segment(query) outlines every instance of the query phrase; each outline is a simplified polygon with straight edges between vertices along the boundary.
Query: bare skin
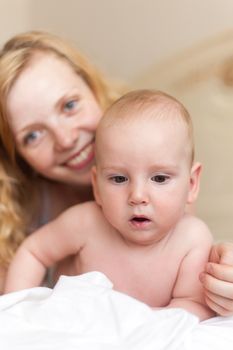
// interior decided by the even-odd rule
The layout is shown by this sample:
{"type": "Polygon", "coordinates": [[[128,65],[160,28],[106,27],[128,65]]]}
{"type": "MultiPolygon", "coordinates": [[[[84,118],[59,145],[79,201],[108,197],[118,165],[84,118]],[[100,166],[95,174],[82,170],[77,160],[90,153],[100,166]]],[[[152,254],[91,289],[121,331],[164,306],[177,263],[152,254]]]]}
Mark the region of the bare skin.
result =
{"type": "Polygon", "coordinates": [[[73,254],[72,275],[76,275],[92,271],[101,271],[112,281],[115,289],[132,296],[144,302],[153,307],[184,307],[189,311],[197,314],[202,319],[210,317],[214,314],[205,306],[201,284],[198,280],[198,276],[207,260],[209,251],[212,241],[208,229],[196,218],[189,216],[184,217],[175,231],[158,242],[146,245],[129,244],[105,219],[99,207],[93,202],[87,203],[70,209],[55,221],[28,238],[26,242],[19,250],[10,271],[5,289],[6,292],[39,285],[43,278],[46,270],[45,266],[49,266],[63,258],[67,253],[73,254]],[[192,223],[193,229],[184,246],[183,239],[184,231],[192,223]],[[16,280],[13,271],[14,265],[21,277],[16,280]],[[77,216],[82,218],[82,231],[80,225],[77,221],[77,216]],[[21,267],[25,262],[25,270],[18,269],[19,263],[21,267]],[[29,264],[33,274],[27,274],[29,264]],[[70,221],[78,223],[70,228],[70,221]],[[184,258],[192,249],[193,253],[184,258]],[[202,237],[196,234],[197,228],[202,237]],[[200,237],[202,241],[202,247],[200,250],[200,237]],[[51,250],[51,244],[55,249],[51,250]]]}
{"type": "Polygon", "coordinates": [[[182,123],[175,123],[170,128],[170,123],[147,120],[143,123],[130,125],[124,137],[125,125],[115,128],[108,128],[97,147],[98,161],[97,168],[93,170],[93,183],[98,204],[92,201],[70,208],[55,220],[28,237],[19,249],[9,269],[5,288],[6,292],[39,285],[43,278],[47,267],[51,266],[68,256],[73,255],[72,275],[93,271],[101,271],[112,281],[115,289],[132,296],[154,307],[181,307],[195,314],[202,320],[210,317],[214,314],[205,304],[202,286],[198,277],[207,261],[212,243],[212,237],[206,225],[198,219],[190,215],[184,214],[185,205],[195,200],[198,191],[199,173],[200,167],[197,163],[190,168],[189,156],[184,145],[187,141],[187,133],[182,123]],[[138,146],[138,130],[145,141],[138,146]],[[128,142],[135,147],[128,148],[128,142]]]}

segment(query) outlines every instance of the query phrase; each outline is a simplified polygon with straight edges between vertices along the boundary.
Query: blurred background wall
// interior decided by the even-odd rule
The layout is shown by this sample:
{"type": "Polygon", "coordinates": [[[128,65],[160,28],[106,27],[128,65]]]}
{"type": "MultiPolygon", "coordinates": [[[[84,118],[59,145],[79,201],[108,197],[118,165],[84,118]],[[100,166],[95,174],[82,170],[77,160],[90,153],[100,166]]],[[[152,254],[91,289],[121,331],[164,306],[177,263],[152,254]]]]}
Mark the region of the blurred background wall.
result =
{"type": "Polygon", "coordinates": [[[134,87],[146,87],[162,89],[174,95],[183,101],[193,115],[197,148],[197,158],[204,163],[201,191],[196,210],[201,217],[206,220],[217,239],[233,239],[233,88],[233,24],[232,20],[233,6],[232,0],[89,0],[0,0],[0,44],[16,33],[33,29],[40,29],[53,32],[69,39],[98,66],[109,76],[125,82],[134,87]]]}
{"type": "Polygon", "coordinates": [[[133,80],[157,62],[161,62],[165,58],[170,56],[205,39],[216,35],[233,27],[232,19],[233,7],[233,0],[227,0],[116,0],[4,0],[0,0],[0,43],[16,32],[32,29],[42,29],[54,32],[70,38],[108,73],[113,76],[125,79],[133,80]]]}

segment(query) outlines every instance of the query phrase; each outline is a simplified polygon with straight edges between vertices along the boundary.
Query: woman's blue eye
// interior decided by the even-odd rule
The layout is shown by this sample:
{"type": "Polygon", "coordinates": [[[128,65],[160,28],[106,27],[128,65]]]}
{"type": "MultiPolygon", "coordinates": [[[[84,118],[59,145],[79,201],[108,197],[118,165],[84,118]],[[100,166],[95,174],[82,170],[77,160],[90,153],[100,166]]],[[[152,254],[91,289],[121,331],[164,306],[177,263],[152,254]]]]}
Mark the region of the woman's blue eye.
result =
{"type": "Polygon", "coordinates": [[[111,177],[111,180],[116,183],[122,183],[127,181],[127,178],[126,177],[121,175],[119,175],[111,177]]]}
{"type": "Polygon", "coordinates": [[[73,100],[70,101],[69,100],[66,104],[65,102],[64,109],[64,110],[68,112],[73,110],[76,106],[77,105],[77,101],[73,100]]]}
{"type": "Polygon", "coordinates": [[[160,175],[156,175],[151,178],[152,181],[159,183],[163,183],[167,181],[169,177],[166,175],[158,174],[160,175]]]}
{"type": "Polygon", "coordinates": [[[40,134],[40,132],[38,131],[33,131],[29,133],[24,137],[23,141],[24,145],[28,145],[31,144],[37,140],[40,134]]]}

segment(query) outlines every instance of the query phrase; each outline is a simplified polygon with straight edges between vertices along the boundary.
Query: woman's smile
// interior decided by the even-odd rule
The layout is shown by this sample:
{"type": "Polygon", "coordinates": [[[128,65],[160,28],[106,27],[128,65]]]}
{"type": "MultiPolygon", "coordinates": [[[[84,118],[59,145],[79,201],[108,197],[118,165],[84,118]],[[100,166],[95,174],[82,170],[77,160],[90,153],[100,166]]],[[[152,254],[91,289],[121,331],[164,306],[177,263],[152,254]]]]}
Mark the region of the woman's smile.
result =
{"type": "Polygon", "coordinates": [[[72,156],[64,165],[68,167],[76,170],[80,170],[86,168],[89,164],[93,162],[94,158],[94,145],[95,144],[91,143],[86,146],[79,152],[72,156]]]}

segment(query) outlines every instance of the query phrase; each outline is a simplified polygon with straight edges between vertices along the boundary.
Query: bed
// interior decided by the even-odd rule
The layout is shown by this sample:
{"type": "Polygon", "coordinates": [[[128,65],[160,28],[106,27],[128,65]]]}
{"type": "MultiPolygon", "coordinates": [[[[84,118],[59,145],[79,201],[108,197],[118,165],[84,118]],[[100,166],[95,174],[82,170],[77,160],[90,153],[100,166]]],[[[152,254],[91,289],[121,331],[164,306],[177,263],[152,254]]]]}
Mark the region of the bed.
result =
{"type": "Polygon", "coordinates": [[[217,317],[201,322],[193,315],[181,309],[168,309],[164,308],[153,310],[145,304],[124,294],[114,291],[112,283],[101,272],[92,272],[77,276],[61,276],[54,289],[39,287],[28,289],[0,296],[0,343],[1,350],[37,350],[42,349],[55,350],[71,350],[75,349],[84,350],[117,350],[198,350],[233,350],[233,317],[217,317]]]}

